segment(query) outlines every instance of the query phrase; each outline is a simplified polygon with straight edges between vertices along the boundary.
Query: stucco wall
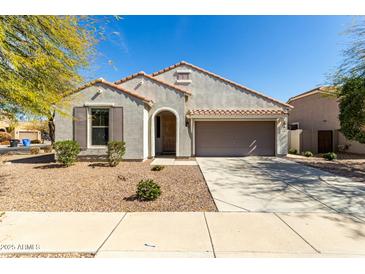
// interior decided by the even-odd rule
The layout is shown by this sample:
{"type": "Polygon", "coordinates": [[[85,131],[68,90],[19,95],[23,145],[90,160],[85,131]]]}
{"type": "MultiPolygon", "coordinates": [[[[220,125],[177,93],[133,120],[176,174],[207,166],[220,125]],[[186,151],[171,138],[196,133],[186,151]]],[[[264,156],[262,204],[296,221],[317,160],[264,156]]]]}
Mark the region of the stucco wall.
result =
{"type": "MultiPolygon", "coordinates": [[[[149,129],[151,129],[151,119],[154,113],[159,110],[165,108],[170,108],[174,110],[178,113],[179,127],[179,139],[178,137],[179,148],[177,152],[177,156],[186,157],[191,156],[191,140],[189,134],[189,128],[185,124],[186,109],[185,108],[185,97],[184,93],[175,90],[157,82],[142,76],[139,76],[121,84],[120,85],[131,91],[151,99],[154,103],[149,112],[149,129]]],[[[149,147],[150,149],[149,156],[151,156],[152,150],[152,143],[151,132],[149,132],[149,147]]]]}
{"type": "Polygon", "coordinates": [[[365,145],[347,140],[342,134],[337,131],[340,129],[340,122],[338,118],[339,112],[338,100],[334,97],[318,93],[317,94],[311,95],[295,100],[289,103],[295,107],[289,114],[289,124],[296,122],[299,122],[299,128],[303,130],[301,141],[301,149],[304,151],[308,150],[317,153],[318,151],[318,130],[333,130],[333,140],[334,150],[337,150],[339,145],[351,144],[348,152],[355,153],[365,153],[365,145]]]}
{"type": "Polygon", "coordinates": [[[223,108],[227,109],[252,108],[282,108],[271,101],[260,96],[255,95],[245,90],[237,88],[218,79],[207,74],[191,68],[187,66],[180,66],[155,77],[169,83],[174,84],[191,91],[193,95],[188,103],[188,107],[192,109],[214,109],[223,108]],[[189,70],[193,73],[190,73],[191,83],[187,84],[180,84],[176,82],[176,70],[189,70]]]}
{"type": "Polygon", "coordinates": [[[345,138],[343,134],[339,132],[338,137],[338,141],[339,145],[348,145],[348,149],[345,151],[352,153],[361,154],[365,154],[365,145],[355,141],[350,141],[345,138]]]}
{"type": "MultiPolygon", "coordinates": [[[[187,109],[239,109],[250,108],[254,109],[263,108],[283,109],[283,106],[275,103],[261,96],[256,95],[243,89],[239,89],[216,78],[187,66],[180,66],[156,76],[157,78],[185,89],[191,91],[192,95],[187,102],[187,109]],[[190,78],[192,83],[184,84],[180,84],[176,82],[176,74],[178,70],[187,70],[191,71],[190,78]]],[[[287,128],[277,124],[277,146],[276,150],[278,155],[283,155],[287,154],[288,148],[288,132],[287,128]]],[[[287,116],[283,115],[282,117],[287,124],[287,116]]]]}
{"type": "MultiPolygon", "coordinates": [[[[63,110],[69,115],[66,116],[56,112],[55,121],[56,130],[55,135],[56,141],[63,140],[69,140],[73,139],[73,121],[72,119],[73,107],[84,106],[85,103],[102,104],[114,103],[114,106],[123,106],[123,130],[124,134],[123,138],[126,143],[126,150],[125,159],[143,159],[143,111],[145,108],[144,102],[136,98],[121,92],[105,85],[99,83],[94,86],[88,87],[72,96],[68,97],[63,110]],[[98,89],[102,90],[101,94],[97,93],[98,89]]],[[[81,155],[94,155],[107,153],[105,149],[94,149],[88,148],[87,150],[82,152],[81,155]]]]}
{"type": "Polygon", "coordinates": [[[337,101],[335,97],[331,97],[320,94],[316,94],[308,96],[290,102],[290,104],[294,106],[294,109],[290,112],[289,119],[289,123],[298,122],[301,129],[308,130],[336,130],[340,128],[340,124],[338,118],[339,110],[337,101]]]}

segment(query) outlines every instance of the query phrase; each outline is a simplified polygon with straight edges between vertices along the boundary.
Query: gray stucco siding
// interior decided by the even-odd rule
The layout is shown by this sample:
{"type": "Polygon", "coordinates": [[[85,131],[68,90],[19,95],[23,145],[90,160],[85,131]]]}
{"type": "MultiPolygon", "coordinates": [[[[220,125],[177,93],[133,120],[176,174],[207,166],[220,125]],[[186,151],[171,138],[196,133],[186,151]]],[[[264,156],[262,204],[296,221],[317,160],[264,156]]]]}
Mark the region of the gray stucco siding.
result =
{"type": "Polygon", "coordinates": [[[170,108],[176,111],[179,117],[179,143],[178,156],[183,157],[187,157],[191,156],[192,150],[192,142],[190,137],[189,128],[185,123],[186,114],[187,110],[185,104],[185,94],[167,86],[142,76],[139,76],[121,84],[125,88],[146,97],[154,102],[148,113],[149,115],[149,157],[152,153],[152,143],[153,143],[151,134],[152,116],[159,110],[165,108],[170,108]],[[143,83],[141,84],[142,79],[143,79],[143,83]]]}
{"type": "MultiPolygon", "coordinates": [[[[200,71],[194,69],[189,66],[180,66],[156,76],[155,77],[168,83],[173,84],[192,92],[192,96],[188,100],[186,105],[187,109],[258,109],[262,108],[271,109],[284,109],[288,108],[282,105],[262,96],[253,93],[244,89],[238,88],[217,78],[200,71]],[[176,77],[178,70],[191,71],[190,75],[191,83],[185,84],[177,84],[176,77]]],[[[276,155],[286,155],[288,150],[288,144],[287,115],[282,115],[281,119],[278,118],[276,134],[276,155]]]]}
{"type": "Polygon", "coordinates": [[[244,89],[240,89],[215,77],[194,69],[188,66],[181,66],[156,76],[156,78],[160,79],[169,83],[177,85],[192,92],[191,100],[188,103],[189,108],[194,109],[214,109],[223,108],[227,109],[252,108],[283,108],[283,106],[261,96],[253,94],[253,93],[244,89]],[[191,71],[190,78],[192,83],[186,84],[180,84],[176,82],[176,74],[178,70],[187,70],[191,71]]]}
{"type": "MultiPolygon", "coordinates": [[[[119,106],[123,107],[123,138],[126,143],[126,150],[125,159],[143,159],[143,112],[145,105],[143,101],[139,99],[107,86],[101,83],[98,83],[93,86],[84,89],[71,96],[65,98],[65,102],[62,109],[67,115],[62,115],[56,111],[55,122],[56,129],[55,134],[56,141],[63,140],[73,140],[73,122],[72,115],[74,107],[84,106],[90,103],[97,106],[110,105],[119,106]],[[103,92],[98,93],[98,89],[103,92]]],[[[81,155],[98,155],[106,153],[106,149],[97,149],[89,147],[86,151],[82,151],[81,155]]]]}

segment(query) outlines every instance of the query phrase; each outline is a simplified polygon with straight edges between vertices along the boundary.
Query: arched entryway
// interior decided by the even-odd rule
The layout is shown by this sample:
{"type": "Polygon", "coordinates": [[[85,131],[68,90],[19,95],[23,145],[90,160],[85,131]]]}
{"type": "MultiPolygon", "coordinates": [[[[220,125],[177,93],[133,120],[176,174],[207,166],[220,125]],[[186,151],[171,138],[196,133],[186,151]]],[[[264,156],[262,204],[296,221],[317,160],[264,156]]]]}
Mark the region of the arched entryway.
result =
{"type": "Polygon", "coordinates": [[[175,110],[165,107],[167,108],[161,108],[155,111],[151,118],[151,156],[153,157],[159,155],[166,155],[179,156],[179,122],[179,118],[178,114],[175,110]]]}

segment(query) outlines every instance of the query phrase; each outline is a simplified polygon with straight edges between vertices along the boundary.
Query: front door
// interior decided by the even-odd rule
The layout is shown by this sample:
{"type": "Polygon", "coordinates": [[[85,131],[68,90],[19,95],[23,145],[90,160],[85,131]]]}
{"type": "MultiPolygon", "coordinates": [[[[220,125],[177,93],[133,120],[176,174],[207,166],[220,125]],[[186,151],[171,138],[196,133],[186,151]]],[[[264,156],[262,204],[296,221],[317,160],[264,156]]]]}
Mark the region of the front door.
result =
{"type": "Polygon", "coordinates": [[[164,115],[162,115],[162,147],[163,153],[175,153],[176,149],[176,119],[173,113],[164,113],[164,115]]]}
{"type": "Polygon", "coordinates": [[[325,131],[318,131],[318,153],[323,153],[332,152],[333,150],[333,145],[332,141],[333,141],[332,131],[331,130],[327,130],[325,131]]]}

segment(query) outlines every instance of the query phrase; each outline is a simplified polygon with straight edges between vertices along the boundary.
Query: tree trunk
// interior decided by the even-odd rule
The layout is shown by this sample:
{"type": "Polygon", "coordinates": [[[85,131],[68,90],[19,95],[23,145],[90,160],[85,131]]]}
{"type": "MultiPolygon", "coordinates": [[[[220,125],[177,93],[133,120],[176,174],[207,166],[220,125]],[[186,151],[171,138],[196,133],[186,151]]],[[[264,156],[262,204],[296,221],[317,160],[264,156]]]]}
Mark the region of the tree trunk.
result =
{"type": "Polygon", "coordinates": [[[55,141],[55,126],[54,121],[55,113],[54,111],[50,117],[49,116],[48,124],[49,130],[49,134],[51,141],[52,145],[55,141]]]}

